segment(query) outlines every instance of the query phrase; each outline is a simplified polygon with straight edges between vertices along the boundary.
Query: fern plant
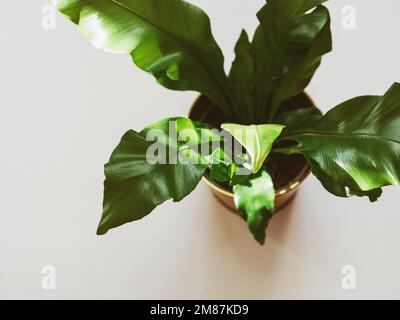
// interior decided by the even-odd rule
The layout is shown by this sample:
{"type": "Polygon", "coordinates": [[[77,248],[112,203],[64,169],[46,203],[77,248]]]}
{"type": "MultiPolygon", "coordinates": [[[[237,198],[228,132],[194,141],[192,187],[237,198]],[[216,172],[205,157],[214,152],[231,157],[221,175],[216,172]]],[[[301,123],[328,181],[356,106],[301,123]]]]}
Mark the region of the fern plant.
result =
{"type": "Polygon", "coordinates": [[[159,84],[169,89],[197,91],[209,99],[216,113],[224,120],[221,126],[225,134],[218,134],[210,123],[197,122],[184,117],[165,119],[154,123],[139,131],[130,130],[122,138],[105,167],[104,211],[97,232],[100,236],[111,229],[145,217],[166,200],[180,201],[192,191],[206,172],[211,178],[232,188],[238,212],[248,224],[251,232],[259,243],[264,243],[266,227],[275,210],[274,180],[266,163],[274,154],[288,155],[301,154],[310,165],[313,173],[328,191],[340,197],[365,196],[374,202],[381,196],[383,186],[400,184],[400,84],[395,84],[382,96],[362,96],[344,102],[324,115],[319,110],[308,105],[299,105],[289,111],[282,107],[286,102],[303,92],[320,64],[323,55],[331,51],[332,46],[329,11],[322,4],[327,0],[268,0],[257,15],[260,23],[251,40],[246,32],[242,32],[235,48],[236,58],[228,76],[223,70],[224,56],[212,35],[209,18],[200,8],[181,0],[55,0],[56,7],[76,25],[85,37],[96,47],[109,52],[129,54],[138,67],[154,76],[159,84]],[[214,143],[226,142],[231,137],[244,148],[232,151],[226,144],[213,148],[214,143]],[[171,139],[172,130],[178,139],[171,139]]]}

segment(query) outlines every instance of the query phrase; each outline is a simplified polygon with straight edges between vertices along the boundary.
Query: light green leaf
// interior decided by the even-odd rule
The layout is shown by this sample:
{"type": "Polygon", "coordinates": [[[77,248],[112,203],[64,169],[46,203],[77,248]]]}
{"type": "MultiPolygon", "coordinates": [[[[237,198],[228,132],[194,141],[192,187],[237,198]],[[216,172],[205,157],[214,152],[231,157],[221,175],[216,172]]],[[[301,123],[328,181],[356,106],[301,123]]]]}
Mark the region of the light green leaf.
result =
{"type": "Polygon", "coordinates": [[[251,177],[247,185],[235,185],[233,189],[234,193],[234,198],[236,207],[244,220],[247,221],[250,230],[255,238],[261,245],[265,243],[266,232],[266,228],[275,210],[275,192],[272,180],[269,174],[265,171],[261,171],[258,175],[251,177]]]}
{"type": "Polygon", "coordinates": [[[370,197],[371,201],[377,200],[381,193],[380,187],[400,184],[400,84],[394,84],[384,96],[365,96],[352,99],[334,108],[323,117],[306,123],[301,126],[289,127],[282,133],[282,139],[294,140],[298,144],[287,149],[287,153],[302,153],[312,166],[313,172],[322,183],[326,189],[336,195],[347,197],[353,195],[370,197]]]}
{"type": "Polygon", "coordinates": [[[182,0],[54,0],[55,4],[60,11],[77,25],[84,36],[96,47],[112,53],[125,53],[130,54],[135,64],[142,69],[154,75],[158,82],[168,88],[176,90],[193,90],[201,92],[207,96],[218,105],[227,117],[232,117],[231,108],[231,94],[229,82],[224,72],[223,65],[224,58],[219,47],[212,36],[209,18],[201,9],[182,0]]]}
{"type": "Polygon", "coordinates": [[[269,0],[258,15],[261,24],[256,31],[252,44],[252,53],[257,64],[255,79],[256,83],[256,93],[258,116],[262,120],[271,122],[274,118],[280,105],[286,100],[302,92],[309,82],[320,64],[322,55],[331,51],[332,43],[330,29],[330,19],[328,9],[319,5],[328,0],[269,0]]]}
{"type": "Polygon", "coordinates": [[[257,173],[260,170],[269,154],[275,141],[280,135],[285,126],[275,124],[259,125],[254,125],[246,126],[234,124],[224,124],[220,127],[228,132],[239,142],[243,145],[251,159],[251,169],[253,173],[257,173]]]}
{"type": "Polygon", "coordinates": [[[208,145],[208,141],[218,141],[222,139],[202,125],[183,118],[173,118],[160,121],[149,126],[139,133],[131,130],[126,133],[113,153],[109,162],[105,167],[105,173],[103,214],[97,233],[104,234],[110,229],[142,218],[149,214],[155,207],[170,199],[176,202],[181,200],[191,192],[197,185],[208,166],[208,161],[200,153],[202,143],[208,145]],[[174,138],[176,132],[178,139],[174,138]],[[191,138],[186,141],[187,136],[191,138]]]}

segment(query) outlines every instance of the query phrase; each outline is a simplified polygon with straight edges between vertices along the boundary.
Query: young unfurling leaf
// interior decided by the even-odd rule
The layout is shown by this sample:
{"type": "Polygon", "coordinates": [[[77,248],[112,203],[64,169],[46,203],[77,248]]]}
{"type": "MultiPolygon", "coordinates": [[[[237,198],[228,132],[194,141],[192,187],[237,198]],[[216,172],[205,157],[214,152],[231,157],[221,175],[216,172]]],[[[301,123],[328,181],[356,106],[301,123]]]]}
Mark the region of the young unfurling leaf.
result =
{"type": "Polygon", "coordinates": [[[257,173],[262,167],[272,148],[273,143],[279,136],[284,128],[284,126],[272,124],[244,126],[235,124],[223,124],[221,127],[228,132],[238,141],[243,145],[251,159],[251,169],[253,173],[257,173]]]}

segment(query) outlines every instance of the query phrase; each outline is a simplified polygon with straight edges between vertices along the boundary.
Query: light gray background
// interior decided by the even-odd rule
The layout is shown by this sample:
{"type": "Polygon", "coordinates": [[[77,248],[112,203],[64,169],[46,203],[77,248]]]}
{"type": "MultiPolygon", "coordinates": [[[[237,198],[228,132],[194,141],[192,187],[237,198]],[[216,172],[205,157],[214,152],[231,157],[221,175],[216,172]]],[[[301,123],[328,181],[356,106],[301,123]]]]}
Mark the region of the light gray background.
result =
{"type": "MultiPolygon", "coordinates": [[[[56,30],[43,30],[41,9],[48,1],[0,1],[1,58],[0,63],[0,170],[0,298],[178,298],[182,299],[223,298],[322,298],[400,298],[400,214],[398,209],[399,189],[387,188],[380,202],[372,205],[365,199],[339,199],[326,192],[315,178],[309,178],[293,204],[274,218],[269,230],[267,244],[261,247],[253,240],[244,223],[219,205],[203,184],[180,204],[166,203],[143,221],[124,226],[102,237],[94,235],[102,206],[103,165],[126,129],[142,129],[148,123],[168,116],[185,115],[197,93],[169,91],[156,84],[153,78],[134,67],[127,56],[110,55],[94,49],[70,22],[58,15],[56,30]],[[41,286],[43,265],[55,265],[57,273],[57,290],[44,291],[41,286]],[[343,291],[341,270],[344,265],[353,265],[357,272],[357,290],[343,291]]],[[[328,4],[333,20],[334,51],[327,56],[308,90],[321,108],[327,110],[346,99],[365,94],[383,94],[394,81],[400,81],[399,0],[333,0],[328,4]],[[357,30],[343,30],[343,5],[355,5],[357,12],[357,30]]],[[[225,53],[228,67],[233,58],[233,47],[243,26],[251,33],[257,24],[255,14],[264,0],[191,0],[209,13],[213,24],[213,32],[225,53]]]]}

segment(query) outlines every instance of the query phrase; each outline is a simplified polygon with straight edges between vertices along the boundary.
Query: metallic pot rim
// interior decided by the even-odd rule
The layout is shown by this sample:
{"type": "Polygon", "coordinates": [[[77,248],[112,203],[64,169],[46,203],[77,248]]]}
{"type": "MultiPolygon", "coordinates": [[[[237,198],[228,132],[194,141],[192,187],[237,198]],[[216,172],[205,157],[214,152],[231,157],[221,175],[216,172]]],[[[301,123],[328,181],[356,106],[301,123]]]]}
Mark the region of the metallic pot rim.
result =
{"type": "MultiPolygon", "coordinates": [[[[277,190],[276,191],[276,197],[284,196],[290,192],[297,189],[301,184],[311,173],[311,169],[310,165],[306,162],[302,169],[294,179],[285,186],[277,190]]],[[[208,187],[217,192],[233,199],[234,197],[234,193],[220,186],[217,182],[205,175],[202,179],[203,183],[204,181],[208,187]]],[[[200,94],[195,100],[190,109],[188,114],[190,118],[192,111],[195,107],[202,96],[200,94]]],[[[317,106],[314,101],[306,92],[303,92],[306,97],[311,101],[313,106],[317,106]]]]}

